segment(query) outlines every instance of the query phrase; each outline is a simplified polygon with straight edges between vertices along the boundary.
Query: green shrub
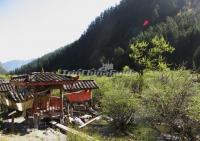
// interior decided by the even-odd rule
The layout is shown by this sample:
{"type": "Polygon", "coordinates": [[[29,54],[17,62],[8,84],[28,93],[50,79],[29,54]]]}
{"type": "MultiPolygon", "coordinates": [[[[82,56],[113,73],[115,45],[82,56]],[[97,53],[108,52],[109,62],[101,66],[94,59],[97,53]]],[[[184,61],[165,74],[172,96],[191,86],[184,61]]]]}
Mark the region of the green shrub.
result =
{"type": "Polygon", "coordinates": [[[134,136],[137,141],[155,141],[157,136],[158,136],[156,130],[155,130],[143,123],[142,124],[138,124],[135,128],[133,132],[134,136]]]}
{"type": "Polygon", "coordinates": [[[131,85],[131,81],[125,81],[128,79],[126,79],[123,81],[121,80],[125,78],[114,78],[113,82],[113,87],[107,91],[106,91],[102,101],[103,110],[104,114],[105,114],[113,119],[111,122],[111,124],[114,128],[119,130],[120,131],[125,131],[127,130],[135,124],[135,117],[139,109],[139,101],[131,91],[130,87],[131,85]]]}
{"type": "Polygon", "coordinates": [[[130,67],[126,65],[126,66],[123,67],[123,71],[126,72],[131,71],[130,67]]]}
{"type": "Polygon", "coordinates": [[[75,135],[69,132],[68,134],[67,132],[67,141],[88,141],[88,139],[83,137],[81,137],[77,135],[75,135]]]}
{"type": "Polygon", "coordinates": [[[189,71],[181,70],[171,71],[167,70],[162,72],[156,71],[145,71],[144,75],[140,76],[137,74],[129,76],[130,75],[117,75],[113,77],[90,77],[98,83],[100,89],[94,91],[94,97],[100,101],[102,105],[102,109],[103,113],[107,115],[113,119],[110,125],[119,131],[123,132],[130,129],[132,130],[134,135],[137,140],[153,140],[157,137],[157,130],[161,136],[162,133],[166,134],[178,136],[182,140],[196,140],[200,130],[200,85],[199,81],[194,81],[194,76],[189,71]],[[102,97],[97,97],[99,93],[102,97]],[[145,123],[142,126],[141,123],[145,123]]]}
{"type": "MultiPolygon", "coordinates": [[[[189,105],[191,105],[191,99],[198,95],[195,85],[192,80],[191,74],[187,71],[182,70],[174,72],[170,71],[171,72],[163,72],[157,77],[146,79],[145,80],[148,87],[143,90],[142,94],[143,102],[146,107],[149,118],[153,126],[162,133],[163,131],[160,130],[161,126],[165,126],[167,133],[172,135],[176,134],[181,140],[194,140],[194,139],[199,128],[197,125],[199,124],[192,116],[188,116],[189,113],[188,110],[189,105]]],[[[197,107],[196,112],[199,114],[198,109],[197,107]]]]}

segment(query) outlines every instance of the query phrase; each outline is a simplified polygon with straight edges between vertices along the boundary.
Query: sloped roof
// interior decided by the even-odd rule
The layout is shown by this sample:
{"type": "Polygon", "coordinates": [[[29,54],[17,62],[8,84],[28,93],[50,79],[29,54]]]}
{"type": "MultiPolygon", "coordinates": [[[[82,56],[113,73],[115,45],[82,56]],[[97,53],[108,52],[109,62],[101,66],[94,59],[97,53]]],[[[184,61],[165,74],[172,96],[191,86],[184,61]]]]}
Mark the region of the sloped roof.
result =
{"type": "Polygon", "coordinates": [[[12,78],[11,81],[18,81],[25,82],[23,81],[28,82],[40,82],[55,81],[62,81],[71,80],[72,77],[58,74],[51,72],[43,72],[45,73],[38,72],[34,72],[34,73],[23,75],[15,77],[12,78]]]}
{"type": "Polygon", "coordinates": [[[63,85],[64,90],[69,91],[76,91],[81,90],[94,89],[98,89],[99,88],[95,81],[93,80],[79,80],[74,82],[71,84],[67,84],[63,85]]]}
{"type": "Polygon", "coordinates": [[[8,83],[0,83],[0,92],[7,92],[13,90],[15,90],[14,86],[12,84],[8,83]]]}
{"type": "Polygon", "coordinates": [[[63,84],[76,80],[76,78],[69,76],[58,74],[51,72],[34,72],[34,73],[23,75],[22,75],[15,77],[11,78],[11,81],[10,82],[15,84],[19,84],[19,83],[23,84],[36,85],[48,85],[59,84],[59,85],[63,84]]]}
{"type": "Polygon", "coordinates": [[[8,83],[9,81],[10,80],[0,79],[0,84],[3,83],[8,83]]]}
{"type": "Polygon", "coordinates": [[[13,91],[9,91],[4,94],[5,96],[6,97],[11,100],[15,102],[22,102],[27,100],[30,99],[34,98],[33,94],[29,91],[27,90],[11,90],[13,91]]]}
{"type": "Polygon", "coordinates": [[[16,102],[20,102],[25,101],[29,99],[33,98],[33,96],[31,92],[26,89],[15,89],[14,85],[10,83],[6,83],[8,82],[4,83],[0,83],[0,89],[1,95],[7,98],[12,101],[16,102]]]}

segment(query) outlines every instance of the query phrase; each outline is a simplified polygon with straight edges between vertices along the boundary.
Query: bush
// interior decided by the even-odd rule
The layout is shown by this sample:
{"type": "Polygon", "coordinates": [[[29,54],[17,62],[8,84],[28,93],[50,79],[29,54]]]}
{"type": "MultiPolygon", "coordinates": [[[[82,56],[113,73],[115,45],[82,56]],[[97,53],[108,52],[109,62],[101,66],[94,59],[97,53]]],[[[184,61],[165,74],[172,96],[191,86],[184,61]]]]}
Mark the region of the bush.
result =
{"type": "Polygon", "coordinates": [[[111,122],[112,127],[119,130],[120,131],[125,131],[127,130],[135,124],[135,118],[138,112],[140,103],[139,101],[140,100],[136,98],[133,92],[131,92],[131,81],[125,81],[128,79],[126,79],[123,81],[121,80],[125,78],[114,78],[113,81],[113,87],[107,91],[106,91],[104,96],[102,100],[102,106],[104,114],[105,114],[113,119],[111,122]]]}
{"type": "Polygon", "coordinates": [[[133,129],[134,136],[136,140],[154,140],[158,134],[162,137],[166,135],[169,137],[173,137],[178,138],[181,140],[200,140],[198,139],[200,128],[200,83],[193,78],[196,75],[192,75],[189,71],[182,70],[174,71],[167,71],[169,70],[161,72],[157,71],[145,71],[144,76],[139,76],[138,74],[129,76],[125,75],[110,77],[92,77],[99,85],[100,89],[94,91],[94,96],[100,101],[102,105],[102,109],[103,113],[112,118],[111,125],[116,129],[120,129],[114,131],[121,131],[125,132],[126,130],[133,129]],[[99,93],[102,97],[96,97],[99,93]],[[142,122],[143,126],[140,126],[142,122]]]}
{"type": "MultiPolygon", "coordinates": [[[[195,85],[192,80],[190,73],[182,70],[174,72],[165,72],[157,77],[152,78],[148,79],[145,79],[148,86],[147,88],[143,90],[142,94],[143,102],[146,107],[150,121],[155,129],[159,130],[162,134],[161,128],[165,128],[167,130],[163,131],[171,135],[175,135],[181,140],[195,140],[196,135],[199,128],[199,124],[192,116],[188,116],[190,111],[188,109],[191,104],[191,99],[197,96],[197,91],[195,85]]],[[[199,113],[198,111],[195,112],[199,113]]]]}
{"type": "Polygon", "coordinates": [[[155,141],[156,139],[156,137],[158,133],[150,127],[143,123],[142,124],[138,124],[135,128],[133,132],[135,140],[140,141],[155,141]]]}
{"type": "Polygon", "coordinates": [[[68,134],[67,132],[67,140],[70,141],[88,141],[88,139],[86,138],[75,135],[69,132],[68,134]]]}

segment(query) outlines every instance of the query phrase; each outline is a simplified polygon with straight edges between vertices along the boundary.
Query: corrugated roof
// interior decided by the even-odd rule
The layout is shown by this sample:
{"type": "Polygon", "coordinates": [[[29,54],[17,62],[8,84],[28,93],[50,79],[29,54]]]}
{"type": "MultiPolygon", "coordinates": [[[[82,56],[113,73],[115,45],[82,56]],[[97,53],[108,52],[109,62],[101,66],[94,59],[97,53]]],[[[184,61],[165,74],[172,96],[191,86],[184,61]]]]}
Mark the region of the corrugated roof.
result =
{"type": "Polygon", "coordinates": [[[63,85],[64,90],[69,91],[75,91],[87,89],[98,89],[99,88],[95,81],[93,80],[77,80],[79,81],[75,81],[75,82],[71,84],[67,84],[63,85]]]}

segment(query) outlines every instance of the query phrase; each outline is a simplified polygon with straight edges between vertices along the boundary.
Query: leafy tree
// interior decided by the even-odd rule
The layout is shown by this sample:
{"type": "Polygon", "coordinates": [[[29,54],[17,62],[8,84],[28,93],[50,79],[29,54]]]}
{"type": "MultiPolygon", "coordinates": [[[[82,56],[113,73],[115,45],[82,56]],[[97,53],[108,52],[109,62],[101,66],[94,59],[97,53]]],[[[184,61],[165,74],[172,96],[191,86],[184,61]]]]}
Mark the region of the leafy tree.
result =
{"type": "Polygon", "coordinates": [[[129,56],[139,65],[139,73],[142,74],[143,74],[144,69],[145,69],[156,70],[154,69],[162,70],[167,68],[167,64],[164,55],[166,53],[172,53],[174,50],[174,48],[170,46],[170,44],[163,38],[165,37],[154,36],[156,37],[152,38],[150,42],[142,41],[138,41],[130,46],[131,52],[129,56]]]}

